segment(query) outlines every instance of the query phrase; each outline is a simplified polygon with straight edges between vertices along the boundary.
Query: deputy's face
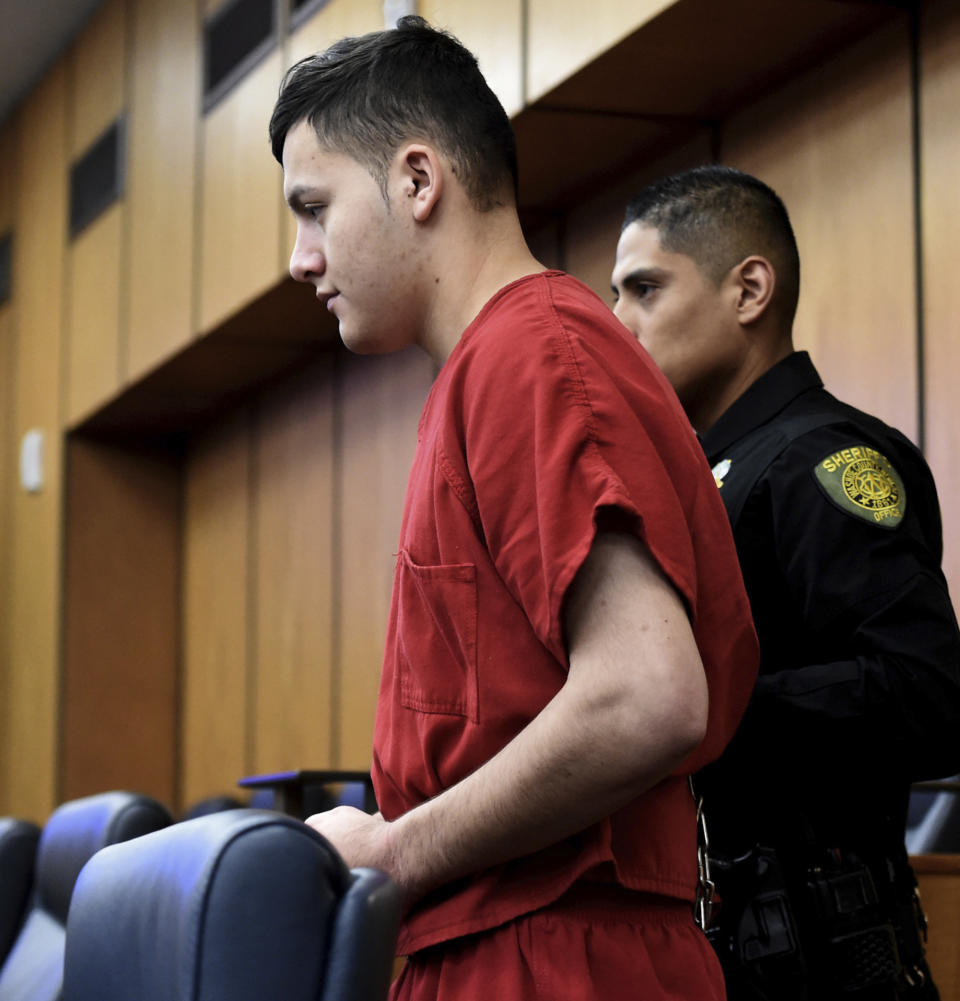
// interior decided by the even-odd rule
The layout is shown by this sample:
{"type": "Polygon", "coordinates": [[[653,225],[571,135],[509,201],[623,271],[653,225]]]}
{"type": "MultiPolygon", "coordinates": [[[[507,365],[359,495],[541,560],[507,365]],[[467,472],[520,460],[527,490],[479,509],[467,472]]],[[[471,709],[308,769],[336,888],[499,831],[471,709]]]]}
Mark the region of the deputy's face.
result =
{"type": "Polygon", "coordinates": [[[414,285],[406,214],[392,211],[371,173],[353,157],[321,147],[313,127],[305,120],[288,131],[283,148],[284,194],[298,225],[296,242],[290,261],[290,273],[296,280],[314,285],[318,299],[338,318],[341,338],[349,349],[361,353],[387,352],[408,346],[414,335],[413,320],[416,313],[411,301],[414,285]]]}
{"type": "Polygon", "coordinates": [[[713,394],[715,382],[728,376],[737,346],[728,326],[729,290],[724,283],[719,287],[686,255],[664,251],[656,228],[635,222],[625,228],[619,240],[612,278],[616,316],[637,338],[666,376],[692,421],[700,400],[713,394]]]}

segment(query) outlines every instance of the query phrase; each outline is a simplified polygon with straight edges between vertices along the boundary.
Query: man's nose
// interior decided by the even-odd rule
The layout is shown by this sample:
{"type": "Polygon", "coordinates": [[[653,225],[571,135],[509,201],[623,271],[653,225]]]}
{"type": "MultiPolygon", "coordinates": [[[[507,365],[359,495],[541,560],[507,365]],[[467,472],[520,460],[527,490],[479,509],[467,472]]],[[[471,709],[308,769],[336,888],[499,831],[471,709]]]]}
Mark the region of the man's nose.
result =
{"type": "Polygon", "coordinates": [[[629,327],[628,321],[628,311],[625,305],[623,297],[618,297],[614,303],[612,310],[614,314],[620,321],[620,322],[629,327]]]}
{"type": "Polygon", "coordinates": [[[614,304],[613,309],[613,313],[617,318],[638,341],[640,340],[641,331],[636,315],[624,303],[623,298],[619,298],[614,304]]]}
{"type": "Polygon", "coordinates": [[[290,259],[289,270],[292,277],[299,282],[309,283],[324,273],[326,265],[325,257],[321,248],[315,245],[309,246],[299,233],[290,259]]]}

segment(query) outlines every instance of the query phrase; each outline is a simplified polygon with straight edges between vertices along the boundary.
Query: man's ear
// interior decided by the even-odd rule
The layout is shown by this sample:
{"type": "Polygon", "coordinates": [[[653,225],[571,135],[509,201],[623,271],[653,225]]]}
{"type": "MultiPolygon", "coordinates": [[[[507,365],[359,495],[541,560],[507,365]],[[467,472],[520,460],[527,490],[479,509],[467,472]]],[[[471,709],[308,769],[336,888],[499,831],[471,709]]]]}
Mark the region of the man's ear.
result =
{"type": "Polygon", "coordinates": [[[443,165],[435,149],[425,144],[412,143],[403,147],[398,153],[394,162],[400,176],[400,183],[404,201],[410,200],[414,220],[422,223],[429,219],[443,192],[444,176],[443,165]]]}
{"type": "Polygon", "coordinates": [[[737,284],[737,313],[740,324],[750,324],[756,322],[768,309],[772,301],[776,284],[776,274],[771,262],[762,256],[752,255],[739,263],[732,271],[732,275],[737,284]]]}

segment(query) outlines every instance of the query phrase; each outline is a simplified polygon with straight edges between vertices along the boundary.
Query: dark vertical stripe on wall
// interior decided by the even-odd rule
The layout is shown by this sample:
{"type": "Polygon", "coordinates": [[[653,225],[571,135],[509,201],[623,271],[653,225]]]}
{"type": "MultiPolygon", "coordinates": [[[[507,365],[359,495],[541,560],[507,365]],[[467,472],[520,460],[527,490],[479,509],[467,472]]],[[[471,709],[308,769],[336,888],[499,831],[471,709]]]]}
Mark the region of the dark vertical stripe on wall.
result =
{"type": "Polygon", "coordinates": [[[0,306],[4,305],[12,296],[12,278],[13,240],[12,231],[0,235],[0,306]]]}
{"type": "MultiPolygon", "coordinates": [[[[117,386],[124,386],[129,368],[130,342],[130,325],[132,214],[128,206],[121,215],[120,258],[121,279],[119,285],[118,319],[119,325],[116,368],[117,386]]],[[[135,5],[128,1],[124,6],[124,40],[122,93],[124,106],[129,116],[133,107],[133,81],[136,46],[135,35],[135,5]]],[[[131,144],[130,131],[128,127],[124,153],[124,170],[126,176],[129,172],[126,162],[131,144]]],[[[129,188],[129,180],[125,186],[129,188]]]]}
{"type": "Polygon", "coordinates": [[[923,183],[921,101],[921,26],[919,5],[911,5],[909,12],[910,50],[911,126],[914,224],[915,315],[916,329],[917,391],[917,443],[922,450],[925,444],[925,380],[925,329],[923,223],[922,187],[923,183]]]}
{"type": "Polygon", "coordinates": [[[69,177],[70,194],[69,205],[71,239],[75,237],[109,207],[123,196],[125,187],[126,162],[125,117],[122,113],[71,167],[69,177]]]}
{"type": "Polygon", "coordinates": [[[203,112],[207,113],[272,50],[277,41],[279,28],[279,9],[274,0],[230,0],[205,19],[203,30],[203,112]]]}

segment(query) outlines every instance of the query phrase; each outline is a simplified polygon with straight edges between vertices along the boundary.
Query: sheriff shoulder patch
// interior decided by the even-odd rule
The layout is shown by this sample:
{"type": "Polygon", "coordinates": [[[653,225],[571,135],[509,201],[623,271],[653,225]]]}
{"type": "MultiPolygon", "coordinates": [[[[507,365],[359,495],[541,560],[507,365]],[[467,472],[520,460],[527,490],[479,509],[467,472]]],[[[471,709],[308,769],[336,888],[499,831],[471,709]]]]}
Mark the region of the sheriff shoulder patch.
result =
{"type": "Polygon", "coordinates": [[[895,529],[904,517],[907,498],[901,477],[886,457],[876,450],[863,444],[856,444],[833,452],[821,459],[814,468],[814,474],[820,486],[829,499],[844,512],[885,528],[895,529]]]}

